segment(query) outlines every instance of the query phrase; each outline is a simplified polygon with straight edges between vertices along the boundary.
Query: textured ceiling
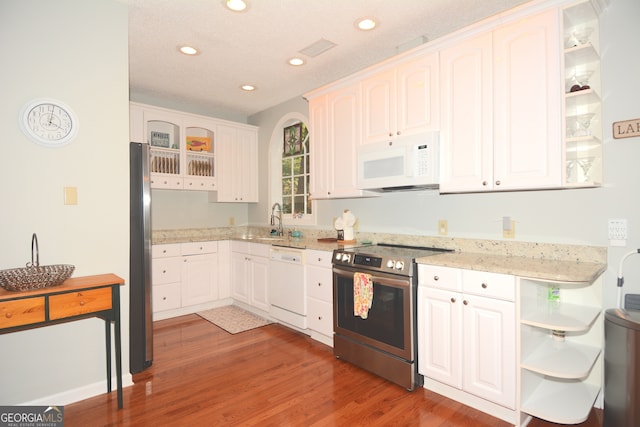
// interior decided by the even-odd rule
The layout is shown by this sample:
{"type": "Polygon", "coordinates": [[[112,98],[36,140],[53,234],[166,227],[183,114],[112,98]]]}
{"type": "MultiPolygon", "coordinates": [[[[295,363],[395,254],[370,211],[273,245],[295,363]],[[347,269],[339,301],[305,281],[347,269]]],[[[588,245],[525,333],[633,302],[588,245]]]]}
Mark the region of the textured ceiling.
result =
{"type": "Polygon", "coordinates": [[[261,111],[355,72],[398,53],[398,47],[409,44],[423,37],[433,40],[484,18],[526,2],[526,0],[247,0],[250,8],[242,13],[229,11],[224,5],[224,0],[129,0],[130,89],[133,98],[161,99],[169,103],[191,105],[198,109],[245,117],[261,111]],[[322,38],[332,41],[336,46],[313,58],[297,53],[322,38]],[[372,16],[378,20],[378,27],[369,33],[356,30],[354,23],[357,18],[372,16]],[[188,57],[179,53],[176,47],[187,43],[202,50],[198,56],[188,57]],[[289,66],[286,60],[295,55],[305,58],[306,65],[296,68],[289,66]],[[239,85],[250,82],[258,88],[254,93],[241,92],[239,85]]]}

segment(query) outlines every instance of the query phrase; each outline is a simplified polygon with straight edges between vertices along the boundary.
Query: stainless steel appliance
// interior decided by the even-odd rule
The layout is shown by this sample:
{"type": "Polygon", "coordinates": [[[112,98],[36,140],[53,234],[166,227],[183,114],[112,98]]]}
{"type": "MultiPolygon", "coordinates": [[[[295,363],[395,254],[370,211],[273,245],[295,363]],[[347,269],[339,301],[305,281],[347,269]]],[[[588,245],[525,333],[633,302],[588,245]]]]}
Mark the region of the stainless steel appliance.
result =
{"type": "Polygon", "coordinates": [[[151,296],[151,199],[149,169],[149,144],[131,143],[130,145],[130,262],[129,285],[130,300],[129,304],[130,322],[130,373],[138,373],[151,366],[153,358],[153,334],[151,296]]]}
{"type": "Polygon", "coordinates": [[[376,245],[334,250],[333,257],[334,321],[334,356],[354,364],[406,388],[410,392],[417,386],[422,386],[422,376],[417,373],[417,269],[416,258],[439,254],[447,250],[443,249],[381,244],[376,245]],[[354,312],[354,277],[357,273],[370,275],[373,291],[372,303],[365,320],[354,312]]]}
{"type": "Polygon", "coordinates": [[[270,251],[269,278],[269,292],[270,314],[277,319],[301,329],[306,329],[307,325],[306,310],[306,291],[304,265],[304,250],[292,248],[273,246],[270,251]]]}

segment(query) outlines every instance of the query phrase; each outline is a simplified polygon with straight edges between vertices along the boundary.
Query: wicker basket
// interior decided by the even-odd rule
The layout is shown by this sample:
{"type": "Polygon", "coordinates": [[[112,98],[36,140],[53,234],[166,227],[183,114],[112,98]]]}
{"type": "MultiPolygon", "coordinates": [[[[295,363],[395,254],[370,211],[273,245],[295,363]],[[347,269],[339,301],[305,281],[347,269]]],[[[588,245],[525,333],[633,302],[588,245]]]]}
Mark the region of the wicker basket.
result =
{"type": "Polygon", "coordinates": [[[39,254],[37,237],[35,232],[32,237],[32,261],[23,268],[17,268],[4,270],[0,270],[0,286],[9,291],[25,291],[55,286],[60,285],[73,274],[75,266],[66,264],[39,266],[39,254]],[[35,262],[34,259],[34,248],[35,250],[35,262]]]}

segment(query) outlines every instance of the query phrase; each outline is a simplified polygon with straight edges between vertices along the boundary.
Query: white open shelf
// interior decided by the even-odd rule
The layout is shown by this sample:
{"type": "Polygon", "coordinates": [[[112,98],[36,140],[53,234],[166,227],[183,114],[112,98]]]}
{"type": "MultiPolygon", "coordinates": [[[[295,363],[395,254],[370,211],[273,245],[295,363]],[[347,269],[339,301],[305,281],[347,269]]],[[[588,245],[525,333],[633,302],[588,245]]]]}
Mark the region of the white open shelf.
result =
{"type": "Polygon", "coordinates": [[[589,383],[545,378],[528,397],[524,397],[521,406],[521,411],[536,417],[558,424],[577,424],[583,422],[587,419],[601,387],[589,383]]]}
{"type": "Polygon", "coordinates": [[[554,340],[550,335],[541,339],[535,341],[535,345],[531,346],[532,350],[530,354],[524,355],[521,363],[521,367],[544,375],[567,379],[581,379],[587,377],[590,373],[601,351],[599,347],[590,346],[577,343],[566,340],[561,342],[554,340]]]}
{"type": "Polygon", "coordinates": [[[532,309],[525,307],[522,308],[523,311],[521,319],[521,323],[545,329],[565,331],[581,331],[589,329],[600,313],[600,308],[566,303],[550,303],[545,306],[537,306],[532,309]]]}

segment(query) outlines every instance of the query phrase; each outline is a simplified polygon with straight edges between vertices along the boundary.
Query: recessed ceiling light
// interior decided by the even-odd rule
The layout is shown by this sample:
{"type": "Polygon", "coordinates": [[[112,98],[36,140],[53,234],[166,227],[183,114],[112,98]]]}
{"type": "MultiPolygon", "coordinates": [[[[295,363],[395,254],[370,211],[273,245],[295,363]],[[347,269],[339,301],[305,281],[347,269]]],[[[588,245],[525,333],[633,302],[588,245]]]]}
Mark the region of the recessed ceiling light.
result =
{"type": "Polygon", "coordinates": [[[373,18],[369,17],[367,18],[363,18],[356,21],[356,27],[360,29],[365,31],[373,29],[376,25],[376,20],[373,18]]]}
{"type": "Polygon", "coordinates": [[[289,59],[288,63],[293,66],[300,66],[304,64],[305,62],[304,60],[300,58],[295,57],[290,59],[289,59]]]}
{"type": "Polygon", "coordinates": [[[186,55],[196,55],[200,52],[197,49],[191,46],[179,46],[178,48],[180,52],[186,55]]]}
{"type": "Polygon", "coordinates": [[[253,85],[249,84],[245,84],[240,87],[243,91],[252,91],[256,90],[256,87],[253,85]]]}
{"type": "Polygon", "coordinates": [[[226,6],[231,10],[238,12],[243,11],[247,8],[247,3],[243,0],[226,0],[226,6]]]}

